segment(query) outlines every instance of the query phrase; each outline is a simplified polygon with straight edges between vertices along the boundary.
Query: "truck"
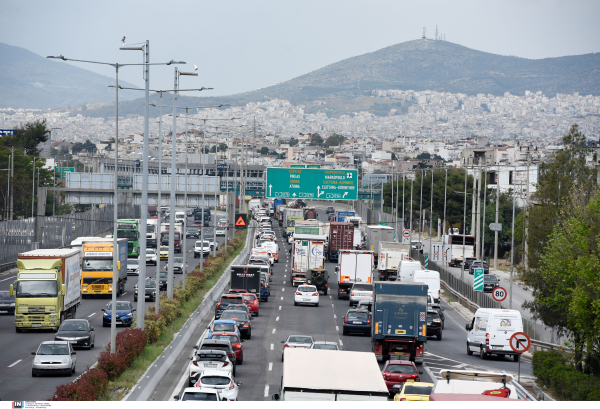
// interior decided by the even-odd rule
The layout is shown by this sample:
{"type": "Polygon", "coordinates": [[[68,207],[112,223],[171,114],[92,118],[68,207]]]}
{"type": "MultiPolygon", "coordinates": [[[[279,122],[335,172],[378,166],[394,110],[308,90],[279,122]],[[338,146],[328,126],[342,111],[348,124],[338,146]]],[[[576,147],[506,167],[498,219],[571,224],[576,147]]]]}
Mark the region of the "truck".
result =
{"type": "Polygon", "coordinates": [[[261,276],[261,266],[255,265],[232,265],[230,272],[230,288],[235,289],[244,289],[251,293],[256,294],[257,298],[260,298],[261,276]]]}
{"type": "Polygon", "coordinates": [[[158,207],[156,206],[149,205],[148,208],[148,218],[151,219],[156,219],[158,216],[158,207]]]}
{"type": "Polygon", "coordinates": [[[205,209],[197,208],[193,211],[194,223],[194,224],[199,226],[200,227],[209,227],[209,223],[211,219],[211,214],[205,209]]]}
{"type": "Polygon", "coordinates": [[[362,224],[362,218],[359,216],[345,216],[345,222],[353,223],[354,227],[354,236],[353,245],[354,249],[359,249],[361,246],[363,241],[362,224]]]}
{"type": "Polygon", "coordinates": [[[303,214],[301,209],[296,209],[285,207],[284,212],[283,225],[286,226],[286,232],[294,232],[294,224],[293,220],[304,220],[303,214]]]}
{"type": "Polygon", "coordinates": [[[349,298],[351,286],[355,283],[373,283],[373,273],[374,257],[372,251],[360,250],[343,250],[339,252],[339,263],[336,267],[336,271],[338,279],[338,298],[349,298]]]}
{"type": "Polygon", "coordinates": [[[65,319],[75,318],[77,308],[81,303],[80,282],[80,249],[39,249],[17,254],[17,281],[10,285],[9,290],[10,295],[15,297],[15,329],[18,334],[24,329],[52,329],[56,330],[65,319]]]}
{"type": "Polygon", "coordinates": [[[318,221],[296,220],[294,224],[294,236],[297,234],[321,235],[321,229],[318,221]]]}
{"type": "Polygon", "coordinates": [[[375,260],[375,265],[376,267],[379,259],[379,243],[382,241],[390,242],[394,241],[394,230],[392,227],[380,225],[367,225],[366,228],[366,249],[374,252],[375,260]]]}
{"type": "Polygon", "coordinates": [[[444,244],[443,248],[445,261],[449,263],[449,266],[454,267],[462,266],[464,262],[465,258],[475,257],[476,241],[475,236],[454,234],[444,236],[444,244]],[[463,252],[463,236],[464,238],[464,255],[463,252]]]}
{"type": "Polygon", "coordinates": [[[292,251],[292,265],[291,278],[290,282],[292,286],[297,286],[306,283],[308,279],[312,274],[311,270],[324,270],[324,254],[326,237],[315,234],[299,234],[295,233],[292,251]]]}
{"type": "Polygon", "coordinates": [[[287,200],[285,199],[274,199],[273,202],[272,211],[269,211],[270,214],[275,214],[276,210],[279,205],[285,205],[287,204],[287,200]]]}
{"type": "MultiPolygon", "coordinates": [[[[180,222],[174,222],[174,252],[181,253],[182,249],[181,247],[181,243],[183,232],[183,224],[180,222]]],[[[169,246],[169,239],[170,223],[168,222],[166,223],[161,223],[161,245],[165,246],[169,246]]]]}
{"type": "Polygon", "coordinates": [[[423,363],[424,346],[426,342],[427,304],[428,286],[422,283],[406,283],[390,281],[376,281],[374,285],[372,313],[372,330],[371,345],[376,357],[379,362],[384,362],[391,359],[409,361],[419,364],[423,363]]]}
{"type": "Polygon", "coordinates": [[[158,218],[152,218],[147,220],[147,229],[146,238],[147,248],[157,248],[158,220],[158,218]]]}
{"type": "Polygon", "coordinates": [[[331,222],[330,225],[329,239],[328,243],[327,254],[329,261],[337,262],[339,251],[344,250],[351,250],[355,247],[353,246],[354,234],[354,228],[353,224],[349,223],[331,222]]]}
{"type": "Polygon", "coordinates": [[[250,211],[254,211],[254,209],[261,206],[261,202],[260,199],[251,199],[248,203],[248,208],[250,211]]]}
{"type": "Polygon", "coordinates": [[[284,348],[283,375],[281,379],[281,389],[272,395],[272,400],[295,401],[303,402],[310,401],[387,401],[389,393],[378,364],[373,353],[367,352],[296,348],[284,348]]]}
{"type": "Polygon", "coordinates": [[[356,213],[353,211],[336,211],[335,213],[335,217],[336,221],[341,223],[346,221],[345,219],[348,217],[356,216],[356,213]]]}
{"type": "Polygon", "coordinates": [[[396,279],[397,270],[401,260],[408,260],[410,252],[410,243],[404,243],[380,241],[379,246],[379,260],[377,264],[377,270],[379,274],[379,280],[384,281],[391,280],[395,281],[396,279]]]}
{"type": "Polygon", "coordinates": [[[123,238],[128,240],[127,248],[128,252],[128,256],[133,257],[139,257],[139,245],[140,235],[139,230],[140,219],[119,219],[117,225],[117,238],[123,238]]]}
{"type": "Polygon", "coordinates": [[[314,219],[316,220],[318,216],[318,214],[315,208],[304,208],[303,211],[303,216],[304,220],[314,219]]]}
{"type": "Polygon", "coordinates": [[[96,239],[98,237],[79,237],[72,241],[69,247],[72,249],[78,249],[80,252],[80,259],[83,258],[83,248],[82,250],[83,241],[96,239]]]}
{"type": "MultiPolygon", "coordinates": [[[[113,256],[114,244],[112,239],[102,239],[98,238],[83,242],[83,258],[81,264],[81,293],[84,298],[90,296],[112,296],[113,286],[113,256]]],[[[125,289],[125,284],[127,280],[127,239],[117,239],[117,296],[123,294],[125,289]]]]}

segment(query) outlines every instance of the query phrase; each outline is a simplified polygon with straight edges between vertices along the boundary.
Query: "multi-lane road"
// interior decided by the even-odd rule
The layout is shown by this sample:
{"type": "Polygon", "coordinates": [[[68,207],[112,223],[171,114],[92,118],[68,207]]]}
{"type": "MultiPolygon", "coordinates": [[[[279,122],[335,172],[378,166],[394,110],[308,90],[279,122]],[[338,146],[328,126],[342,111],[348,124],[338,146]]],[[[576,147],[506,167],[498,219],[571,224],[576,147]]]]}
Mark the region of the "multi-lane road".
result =
{"type": "MultiPolygon", "coordinates": [[[[22,333],[16,333],[14,326],[14,316],[0,315],[0,400],[21,401],[46,400],[51,397],[57,386],[73,380],[89,366],[93,365],[110,340],[110,328],[102,326],[102,310],[111,299],[105,298],[82,299],[81,304],[77,311],[76,318],[86,318],[95,329],[95,347],[90,350],[76,349],[77,355],[76,373],[71,376],[32,377],[31,370],[33,357],[30,352],[36,351],[41,342],[54,339],[54,331],[26,331],[22,333]]],[[[129,276],[125,288],[125,292],[119,299],[133,302],[134,286],[138,281],[138,276],[129,276]]],[[[186,258],[189,272],[199,263],[199,259],[194,259],[193,248],[196,239],[187,239],[187,253],[186,258]]],[[[8,275],[0,276],[0,290],[7,291],[16,278],[16,272],[8,275]]],[[[214,224],[225,213],[213,212],[211,227],[205,228],[205,233],[214,233],[214,224]]],[[[155,274],[156,266],[147,265],[147,274],[155,274]]],[[[175,284],[179,283],[184,275],[174,274],[175,284]]],[[[164,260],[160,262],[162,271],[168,262],[164,260]]],[[[217,237],[218,242],[222,245],[225,237],[217,237]]],[[[154,304],[146,302],[147,307],[154,304]]],[[[118,327],[118,332],[125,328],[118,327]]],[[[188,218],[188,222],[192,222],[192,218],[188,218]]]]}

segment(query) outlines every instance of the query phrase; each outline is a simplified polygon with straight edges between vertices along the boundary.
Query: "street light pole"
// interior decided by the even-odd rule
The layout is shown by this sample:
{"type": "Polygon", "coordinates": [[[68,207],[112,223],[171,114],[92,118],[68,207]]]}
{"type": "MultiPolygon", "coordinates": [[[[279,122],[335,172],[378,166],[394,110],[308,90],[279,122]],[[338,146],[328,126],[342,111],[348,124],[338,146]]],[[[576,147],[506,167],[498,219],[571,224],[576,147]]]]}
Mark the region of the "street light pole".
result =
{"type": "Polygon", "coordinates": [[[433,195],[434,175],[434,169],[432,168],[431,189],[431,194],[430,215],[430,221],[429,226],[430,224],[429,234],[430,236],[429,259],[432,259],[433,252],[432,245],[432,232],[433,212],[432,213],[433,205],[433,195]]]}
{"type": "MultiPolygon", "coordinates": [[[[118,75],[119,63],[115,64],[116,80],[115,91],[116,89],[116,102],[115,135],[115,159],[114,182],[114,200],[113,206],[114,210],[113,221],[113,271],[111,295],[111,320],[110,353],[115,354],[116,334],[116,309],[118,286],[118,267],[117,265],[119,261],[117,232],[118,228],[118,145],[119,141],[118,130],[118,122],[119,118],[118,107],[118,92],[119,88],[118,83],[118,75]]],[[[145,292],[145,286],[143,290],[145,292]]],[[[140,292],[142,289],[138,289],[140,292]]]]}
{"type": "MultiPolygon", "coordinates": [[[[443,215],[442,232],[442,254],[445,254],[444,247],[444,238],[445,234],[444,231],[446,227],[446,215],[447,193],[447,185],[448,169],[446,166],[445,171],[445,183],[444,204],[444,211],[443,215]]],[[[445,256],[443,261],[445,267],[447,260],[447,256],[445,256]]]]}
{"type": "MultiPolygon", "coordinates": [[[[156,277],[155,286],[155,313],[159,314],[160,288],[160,251],[162,238],[161,219],[162,189],[162,140],[163,136],[162,131],[162,92],[159,93],[161,102],[159,110],[160,115],[159,120],[158,146],[159,148],[158,153],[159,159],[158,178],[158,189],[157,206],[158,214],[156,238],[157,238],[156,244],[157,250],[156,277]]],[[[138,284],[138,294],[140,294],[140,290],[138,284]]]]}
{"type": "Polygon", "coordinates": [[[463,248],[462,253],[461,276],[461,281],[464,281],[464,273],[466,257],[465,256],[465,250],[466,228],[466,213],[467,191],[467,179],[468,181],[467,174],[467,169],[465,166],[465,180],[464,184],[465,188],[464,195],[464,201],[463,224],[463,248]]]}
{"type": "Polygon", "coordinates": [[[482,239],[481,248],[481,256],[482,266],[483,268],[484,260],[484,249],[485,227],[485,216],[486,204],[487,182],[487,163],[485,167],[484,166],[483,183],[484,196],[483,207],[482,221],[481,232],[481,241],[482,239]]]}
{"type": "Polygon", "coordinates": [[[35,218],[34,209],[35,188],[35,164],[36,158],[34,155],[33,160],[33,167],[32,186],[32,218],[35,218]]]}
{"type": "Polygon", "coordinates": [[[517,168],[515,164],[514,169],[514,173],[515,177],[513,179],[513,202],[512,222],[512,226],[511,249],[511,265],[510,276],[509,299],[509,309],[512,309],[513,293],[513,284],[514,250],[514,234],[515,214],[516,190],[514,187],[516,185],[514,182],[517,172],[517,168]]]}

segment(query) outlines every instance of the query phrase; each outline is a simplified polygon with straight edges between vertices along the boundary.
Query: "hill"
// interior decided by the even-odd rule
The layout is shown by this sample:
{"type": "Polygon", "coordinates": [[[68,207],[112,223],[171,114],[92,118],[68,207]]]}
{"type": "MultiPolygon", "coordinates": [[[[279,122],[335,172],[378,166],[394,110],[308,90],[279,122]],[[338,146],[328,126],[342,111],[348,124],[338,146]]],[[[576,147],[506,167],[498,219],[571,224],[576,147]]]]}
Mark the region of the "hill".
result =
{"type": "MultiPolygon", "coordinates": [[[[59,108],[88,103],[107,102],[114,102],[114,90],[107,86],[114,83],[114,78],[97,74],[82,68],[76,67],[61,61],[50,60],[22,48],[0,43],[0,108],[21,108],[38,109],[59,108]]],[[[132,99],[138,96],[131,92],[127,93],[123,92],[119,95],[124,99],[132,99]]],[[[128,87],[134,86],[128,83],[128,87]]]]}

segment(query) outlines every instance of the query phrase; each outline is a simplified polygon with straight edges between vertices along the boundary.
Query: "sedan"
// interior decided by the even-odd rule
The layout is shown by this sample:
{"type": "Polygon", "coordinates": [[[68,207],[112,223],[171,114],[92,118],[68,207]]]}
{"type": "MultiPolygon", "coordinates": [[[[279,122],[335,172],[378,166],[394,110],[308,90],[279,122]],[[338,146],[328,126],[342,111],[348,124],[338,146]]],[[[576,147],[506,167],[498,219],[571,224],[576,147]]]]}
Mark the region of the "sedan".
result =
{"type": "Polygon", "coordinates": [[[343,328],[343,335],[347,335],[350,333],[359,333],[369,335],[371,334],[371,325],[370,314],[368,310],[362,309],[352,309],[348,310],[344,319],[343,328]]]}
{"type": "Polygon", "coordinates": [[[57,341],[69,341],[73,347],[86,347],[89,349],[93,348],[95,343],[95,330],[86,319],[70,319],[65,321],[60,325],[54,338],[57,341]]]}
{"type": "Polygon", "coordinates": [[[201,231],[199,227],[195,225],[191,225],[193,226],[188,227],[186,231],[186,238],[199,238],[201,233],[201,231]]]}
{"type": "Polygon", "coordinates": [[[226,340],[230,342],[235,353],[236,365],[243,365],[243,346],[242,343],[246,342],[240,337],[239,333],[231,332],[213,332],[209,339],[213,339],[226,340]]]}
{"type": "Polygon", "coordinates": [[[432,336],[436,336],[438,341],[442,339],[442,321],[437,312],[430,307],[428,309],[427,315],[426,336],[428,337],[432,336]]]}
{"type": "Polygon", "coordinates": [[[156,249],[152,248],[147,248],[146,251],[146,264],[157,265],[157,256],[156,249]]]}
{"type": "Polygon", "coordinates": [[[244,311],[230,310],[224,310],[221,316],[221,320],[232,320],[236,321],[236,324],[239,329],[241,334],[243,338],[247,339],[251,339],[251,323],[250,321],[254,319],[248,313],[244,311]]]}
{"type": "Polygon", "coordinates": [[[314,343],[314,339],[310,336],[298,335],[289,335],[286,341],[281,341],[284,345],[282,352],[282,356],[281,360],[284,361],[284,354],[285,348],[301,348],[310,349],[313,343],[314,343]]]}
{"type": "Polygon", "coordinates": [[[184,261],[182,257],[175,257],[173,263],[173,272],[176,274],[183,274],[184,270],[184,261]]]}
{"type": "Polygon", "coordinates": [[[483,290],[485,292],[489,292],[490,294],[493,290],[493,289],[499,286],[499,281],[500,281],[495,275],[491,275],[487,274],[489,275],[484,275],[483,290]]]}
{"type": "MultiPolygon", "coordinates": [[[[147,279],[145,283],[145,299],[150,299],[148,300],[155,301],[156,299],[156,281],[152,279],[147,279]]],[[[134,287],[134,302],[138,301],[139,290],[138,289],[138,285],[137,283],[134,287]]],[[[160,287],[159,290],[160,292],[160,287]]]]}
{"type": "Polygon", "coordinates": [[[238,392],[239,390],[238,386],[242,384],[241,382],[234,382],[232,374],[226,372],[211,370],[205,370],[200,376],[195,385],[196,388],[212,388],[218,390],[220,393],[221,400],[233,401],[237,401],[238,392]]]}
{"type": "MultiPolygon", "coordinates": [[[[166,291],[168,286],[168,273],[165,271],[161,271],[159,275],[159,291],[166,291]]],[[[151,280],[155,281],[156,279],[156,273],[154,273],[154,274],[147,277],[147,280],[151,280]]]]}
{"type": "Polygon", "coordinates": [[[336,342],[326,341],[316,341],[312,344],[310,349],[315,349],[334,350],[341,350],[336,342]]]}
{"type": "Polygon", "coordinates": [[[160,259],[168,259],[169,253],[169,247],[167,246],[161,246],[160,249],[160,259]]]}
{"type": "Polygon", "coordinates": [[[335,209],[331,206],[328,206],[330,207],[327,207],[326,212],[326,214],[335,213],[335,209]]]}
{"type": "Polygon", "coordinates": [[[32,377],[42,374],[53,373],[60,373],[66,375],[70,375],[76,372],[76,353],[69,341],[43,341],[40,345],[37,351],[31,353],[34,357],[32,368],[32,377]]]}
{"type": "Polygon", "coordinates": [[[469,274],[474,274],[474,269],[477,268],[483,268],[484,270],[484,274],[489,274],[489,266],[488,264],[478,260],[476,260],[472,262],[469,269],[469,274]]]}
{"type": "Polygon", "coordinates": [[[130,275],[136,274],[136,270],[137,272],[139,268],[139,260],[136,258],[128,258],[127,261],[127,274],[130,275]]]}
{"type": "MultiPolygon", "coordinates": [[[[116,304],[116,325],[122,324],[130,327],[133,323],[133,314],[136,310],[129,301],[118,301],[116,304]]],[[[112,316],[112,302],[109,302],[106,307],[102,309],[103,313],[103,327],[111,326],[112,316]]]]}
{"type": "Polygon", "coordinates": [[[316,286],[312,285],[300,285],[295,293],[294,302],[295,307],[299,304],[312,304],[318,307],[319,303],[319,294],[316,286]]]}
{"type": "Polygon", "coordinates": [[[15,298],[14,296],[10,296],[10,292],[8,291],[0,291],[0,314],[14,314],[15,310],[15,298]]]}
{"type": "Polygon", "coordinates": [[[418,371],[414,363],[410,361],[391,360],[386,362],[382,374],[385,383],[390,393],[395,393],[399,392],[402,386],[406,381],[411,380],[418,382],[420,382],[420,374],[423,373],[418,371]]]}

